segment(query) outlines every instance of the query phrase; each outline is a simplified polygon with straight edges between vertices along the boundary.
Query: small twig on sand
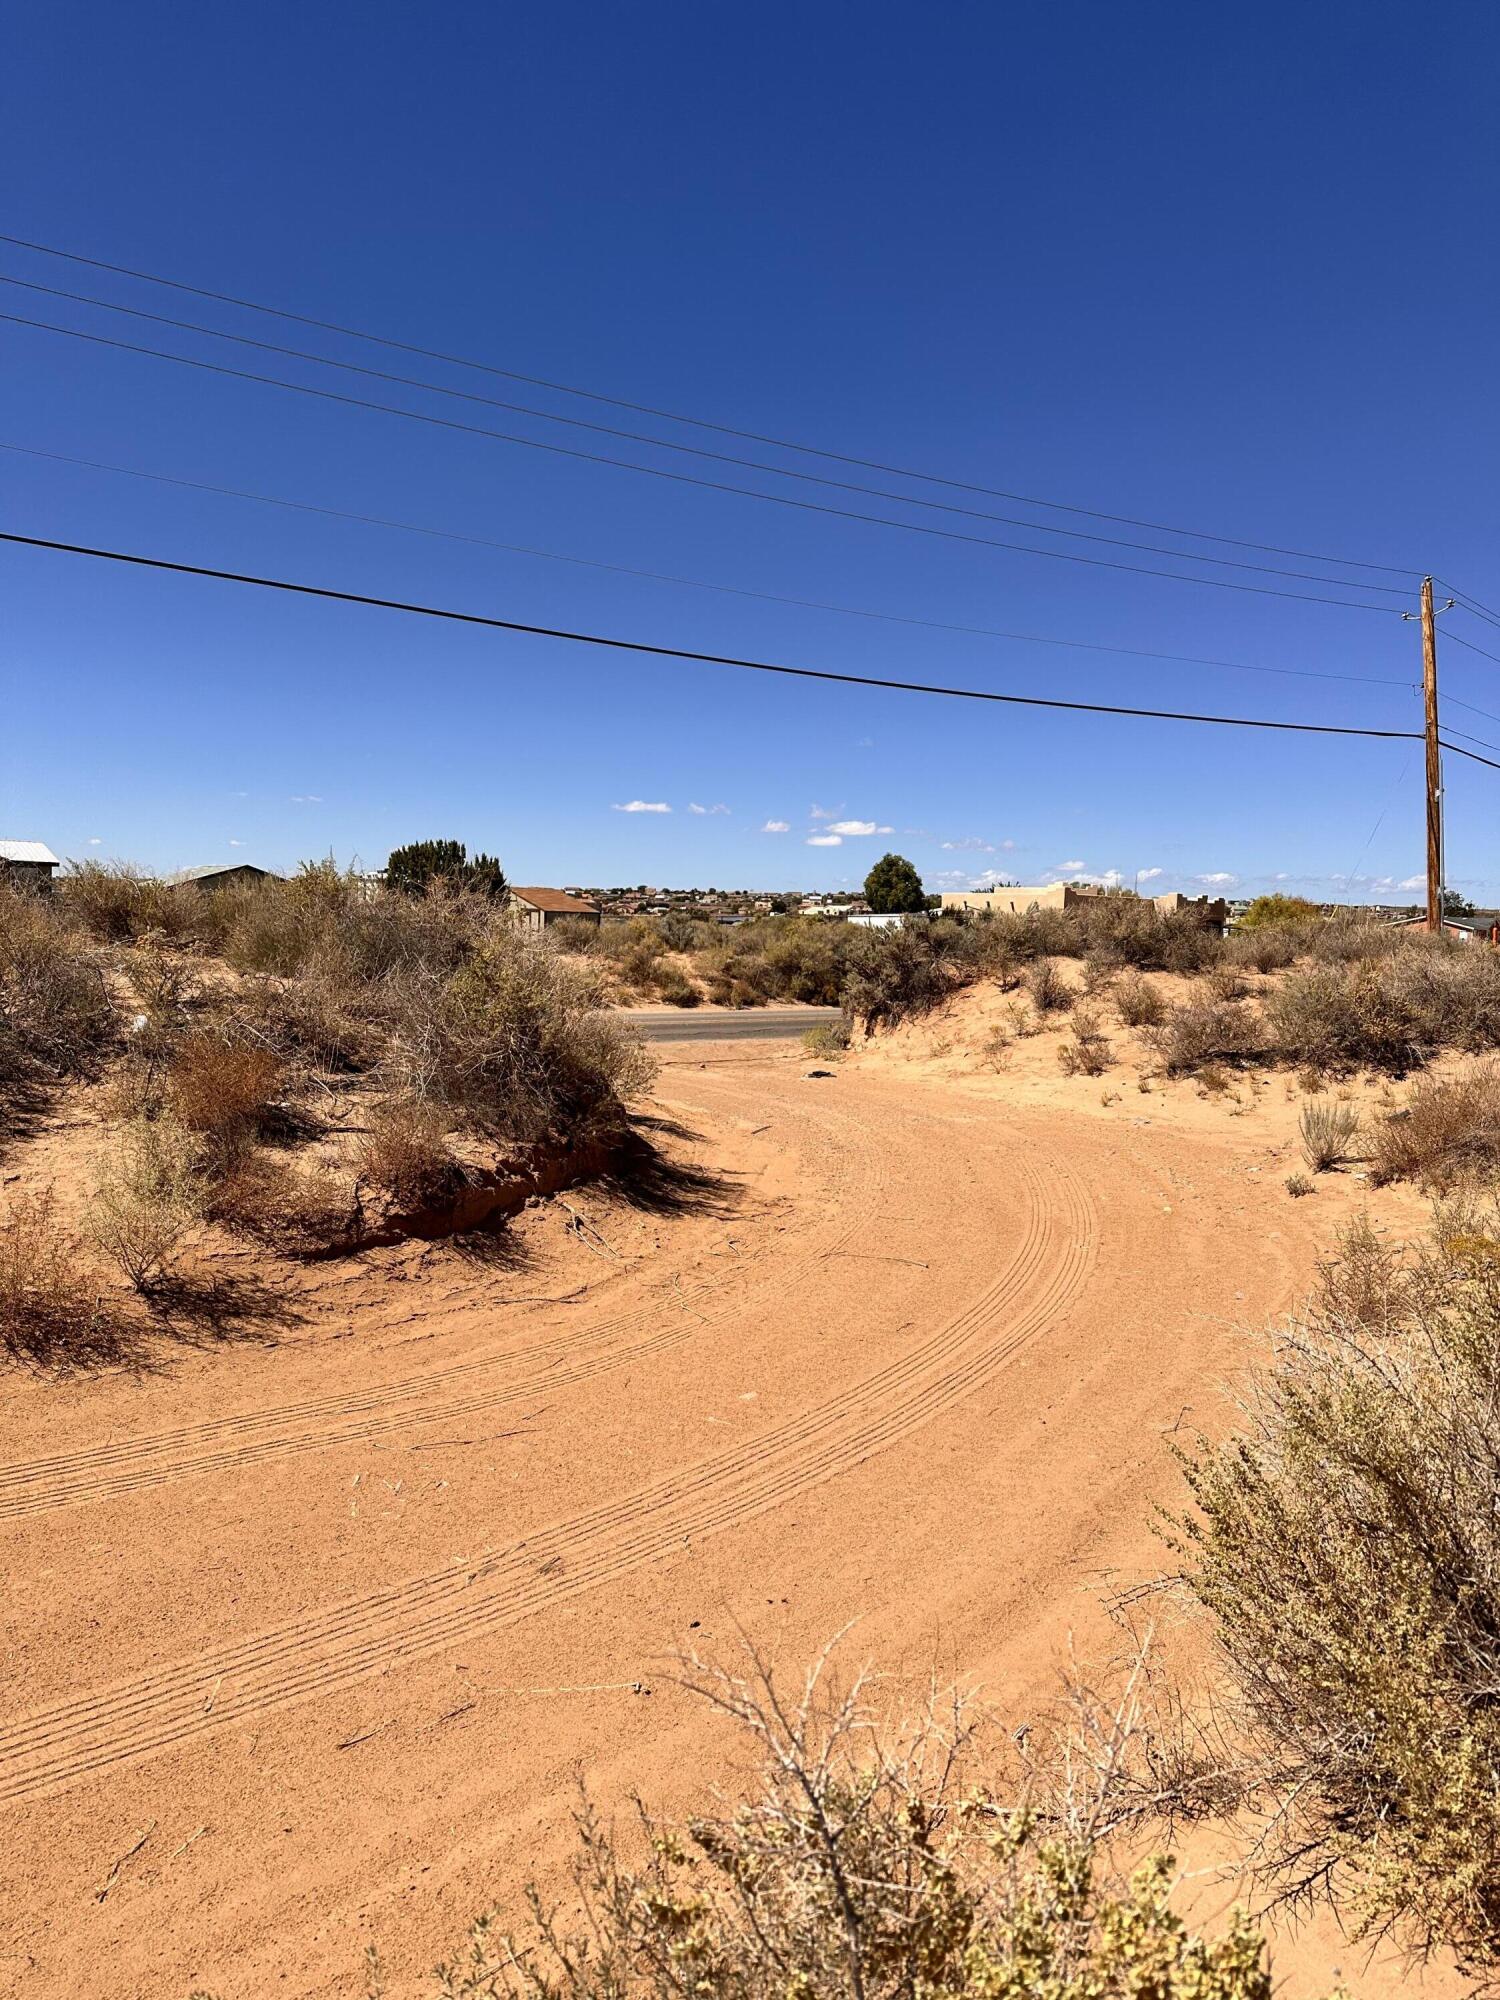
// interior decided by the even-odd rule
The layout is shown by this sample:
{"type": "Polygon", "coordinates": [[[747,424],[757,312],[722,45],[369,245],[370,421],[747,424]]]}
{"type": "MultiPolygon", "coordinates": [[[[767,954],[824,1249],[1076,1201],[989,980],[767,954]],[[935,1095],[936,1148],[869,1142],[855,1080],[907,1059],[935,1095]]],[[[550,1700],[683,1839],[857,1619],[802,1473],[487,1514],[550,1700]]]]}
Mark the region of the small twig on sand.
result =
{"type": "Polygon", "coordinates": [[[603,1248],[603,1252],[616,1258],[618,1254],[597,1229],[582,1216],[580,1212],[564,1199],[558,1196],[559,1204],[572,1218],[572,1226],[575,1232],[587,1247],[593,1247],[587,1240],[587,1235],[592,1235],[603,1248]]]}
{"type": "Polygon", "coordinates": [[[174,1860],[183,1853],[199,1839],[210,1831],[209,1825],[205,1824],[200,1826],[181,1843],[169,1856],[169,1860],[174,1860]]]}
{"type": "Polygon", "coordinates": [[[153,1819],[130,1847],[115,1860],[104,1882],[95,1893],[96,1901],[103,1902],[115,1884],[125,1864],[141,1851],[154,1831],[157,1821],[153,1819]]]}
{"type": "Polygon", "coordinates": [[[866,1261],[881,1261],[894,1262],[924,1269],[930,1268],[928,1261],[909,1257],[884,1253],[868,1253],[843,1250],[834,1250],[827,1255],[866,1261]]]}
{"type": "Polygon", "coordinates": [[[336,1748],[340,1750],[344,1750],[355,1746],[373,1738],[391,1726],[389,1720],[366,1731],[352,1735],[338,1742],[336,1748]]]}

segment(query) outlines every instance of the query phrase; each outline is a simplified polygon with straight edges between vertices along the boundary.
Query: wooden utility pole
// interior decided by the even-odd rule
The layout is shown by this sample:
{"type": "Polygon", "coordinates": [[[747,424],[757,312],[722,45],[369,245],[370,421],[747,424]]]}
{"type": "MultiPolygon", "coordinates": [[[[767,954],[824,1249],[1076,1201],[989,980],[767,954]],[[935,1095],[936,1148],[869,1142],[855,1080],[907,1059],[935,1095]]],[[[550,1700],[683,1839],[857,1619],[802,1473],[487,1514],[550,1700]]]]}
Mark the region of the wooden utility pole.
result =
{"type": "Polygon", "coordinates": [[[1421,585],[1421,613],[1425,717],[1427,930],[1432,933],[1441,930],[1443,874],[1442,787],[1438,721],[1437,676],[1433,580],[1428,575],[1421,585]]]}

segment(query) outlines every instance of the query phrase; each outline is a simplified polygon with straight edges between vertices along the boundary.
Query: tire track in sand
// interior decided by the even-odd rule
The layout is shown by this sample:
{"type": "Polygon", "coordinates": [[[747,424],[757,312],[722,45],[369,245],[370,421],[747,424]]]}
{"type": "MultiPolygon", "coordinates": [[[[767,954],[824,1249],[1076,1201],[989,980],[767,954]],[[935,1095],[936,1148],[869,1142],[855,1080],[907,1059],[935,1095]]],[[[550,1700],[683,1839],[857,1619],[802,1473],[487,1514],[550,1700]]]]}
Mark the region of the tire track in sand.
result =
{"type": "Polygon", "coordinates": [[[418,1660],[671,1556],[843,1473],[928,1422],[994,1376],[1076,1298],[1093,1264],[1096,1232],[1093,1205],[1080,1183],[1057,1162],[1047,1161],[1045,1182],[1031,1162],[1017,1159],[1027,1213],[1022,1240],[995,1281],[960,1313],[901,1356],[813,1409],[712,1460],[682,1468],[631,1494],[531,1535],[475,1564],[452,1565],[358,1599],[326,1607],[254,1636],[32,1715],[0,1732],[0,1799],[19,1799],[64,1786],[292,1702],[323,1694],[403,1660],[418,1660]]]}
{"type": "MultiPolygon", "coordinates": [[[[739,1311],[744,1295],[705,1310],[700,1307],[750,1267],[766,1264],[773,1248],[784,1254],[785,1238],[770,1239],[715,1277],[677,1288],[670,1301],[656,1300],[517,1350],[490,1354],[376,1387],[257,1410],[69,1453],[0,1467],[0,1522],[113,1498],[213,1472],[236,1471],[277,1458],[371,1440],[434,1423],[452,1421],[579,1383],[684,1343],[739,1311]],[[509,1378],[461,1396],[432,1400],[447,1385],[496,1372],[509,1378]],[[679,1308],[679,1318],[663,1325],[662,1310],[667,1305],[679,1308]],[[644,1327],[644,1339],[619,1339],[644,1327]]],[[[846,1217],[842,1229],[815,1232],[808,1246],[790,1258],[778,1255],[768,1276],[779,1286],[840,1248],[868,1219],[888,1179],[883,1154],[870,1149],[840,1145],[834,1148],[836,1185],[826,1206],[846,1217]],[[862,1186],[851,1190],[850,1160],[866,1168],[862,1186]]],[[[825,1133],[838,1124],[852,1130],[852,1119],[820,1108],[800,1115],[825,1133]]]]}

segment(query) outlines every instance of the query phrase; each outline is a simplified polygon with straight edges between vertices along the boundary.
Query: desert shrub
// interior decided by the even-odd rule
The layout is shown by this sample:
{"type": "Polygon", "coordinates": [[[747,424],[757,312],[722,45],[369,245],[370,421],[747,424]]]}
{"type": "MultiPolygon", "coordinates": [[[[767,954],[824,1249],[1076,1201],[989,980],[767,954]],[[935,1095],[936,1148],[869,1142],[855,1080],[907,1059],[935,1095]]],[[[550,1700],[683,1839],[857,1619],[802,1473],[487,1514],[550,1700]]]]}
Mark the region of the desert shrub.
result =
{"type": "Polygon", "coordinates": [[[565,917],[547,927],[546,936],[558,949],[579,954],[586,954],[599,948],[601,926],[585,918],[565,917]]]}
{"type": "Polygon", "coordinates": [[[257,1136],[277,1095],[282,1068],[274,1052],[261,1044],[237,1040],[210,1026],[189,1031],[177,1045],[167,1072],[166,1101],[185,1130],[202,1136],[219,1159],[257,1136]]]}
{"type": "Polygon", "coordinates": [[[388,855],[384,882],[391,892],[414,896],[424,896],[434,882],[498,899],[506,895],[508,885],[498,860],[482,852],[469,858],[465,843],[447,839],[429,839],[398,847],[388,855]]]}
{"type": "Polygon", "coordinates": [[[1269,1803],[1268,1850],[1286,1888],[1325,1886],[1367,1930],[1395,1922],[1416,1946],[1449,1945],[1478,1973],[1500,1964],[1500,1739],[1500,1519],[1495,1508],[1495,1468],[1500,1452],[1500,1224],[1495,1214],[1447,1213],[1430,1248],[1403,1259],[1362,1223],[1347,1234],[1305,1318],[1292,1328],[1246,1397],[1240,1434],[1198,1447],[1185,1466],[1195,1507],[1182,1526],[1186,1586],[1209,1614],[1259,1756],[1269,1803]]]}
{"type": "Polygon", "coordinates": [[[1300,1172],[1293,1172],[1285,1182],[1286,1191],[1295,1198],[1312,1194],[1314,1190],[1314,1183],[1307,1175],[1300,1172]]]}
{"type": "Polygon", "coordinates": [[[1429,1041],[1419,1008],[1412,1004],[1414,995],[1365,964],[1318,963],[1291,971],[1267,1000],[1266,1019],[1269,1036],[1284,1057],[1327,1071],[1364,1065],[1399,1070],[1420,1061],[1429,1041]]]}
{"type": "Polygon", "coordinates": [[[692,1008],[700,1004],[701,996],[697,987],[677,964],[663,963],[657,967],[654,979],[654,996],[670,1005],[685,1008],[692,1008]]]}
{"type": "Polygon", "coordinates": [[[93,1075],[119,1031],[99,955],[56,919],[44,898],[0,890],[0,1103],[38,1081],[93,1075]]]}
{"type": "Polygon", "coordinates": [[[850,956],[845,1004],[871,1028],[925,1013],[942,1004],[965,980],[965,972],[934,934],[940,927],[935,924],[926,926],[908,925],[861,932],[850,956]]]}
{"type": "Polygon", "coordinates": [[[1065,978],[1058,964],[1050,957],[1035,958],[1028,966],[1022,980],[1032,1004],[1039,1014],[1056,1011],[1066,1011],[1073,1005],[1075,990],[1065,978]]]}
{"type": "Polygon", "coordinates": [[[809,1054],[819,1057],[837,1057],[848,1052],[851,1044],[851,1029],[846,1021],[818,1023],[803,1034],[802,1044],[809,1054]]]}
{"type": "Polygon", "coordinates": [[[349,980],[330,975],[322,964],[315,961],[291,981],[262,975],[245,980],[220,1012],[226,1031],[258,1043],[273,1052],[288,1072],[329,1076],[351,1076],[367,1071],[377,1059],[382,1034],[376,1017],[384,997],[377,992],[350,991],[349,980]]]}
{"type": "Polygon", "coordinates": [[[1170,1010],[1159,1027],[1151,1031],[1153,1042],[1170,1074],[1201,1070],[1210,1065],[1241,1064],[1263,1054],[1265,1045],[1262,1029],[1254,1015],[1240,1003],[1220,1001],[1206,997],[1192,999],[1170,1010]]]}
{"type": "Polygon", "coordinates": [[[1251,968],[1264,975],[1288,967],[1306,947],[1306,934],[1284,926],[1268,926],[1236,931],[1224,942],[1222,962],[1233,967],[1251,968]]]}
{"type": "Polygon", "coordinates": [[[1360,1129],[1361,1119],[1356,1107],[1331,1098],[1311,1100],[1303,1106],[1298,1120],[1303,1156],[1308,1166],[1315,1172],[1326,1171],[1351,1157],[1351,1149],[1360,1129]]]}
{"type": "Polygon", "coordinates": [[[1374,1132],[1371,1159],[1373,1177],[1381,1183],[1401,1179],[1418,1181],[1441,1191],[1470,1175],[1493,1173],[1500,1161],[1500,1073],[1492,1063],[1481,1063],[1446,1078],[1424,1078],[1417,1084],[1406,1107],[1381,1121],[1374,1132]]]}
{"type": "Polygon", "coordinates": [[[1250,990],[1241,967],[1231,962],[1221,962],[1207,968],[1202,979],[1202,988],[1213,999],[1221,1001],[1235,1001],[1246,997],[1250,990]]]}
{"type": "Polygon", "coordinates": [[[1112,998],[1122,1025],[1129,1027],[1153,1027],[1162,1023],[1167,1011],[1167,1004],[1159,989],[1137,972],[1131,972],[1119,980],[1112,990],[1112,998]]]}
{"type": "Polygon", "coordinates": [[[1071,1036],[1058,1047],[1059,1063],[1066,1074],[1102,1075],[1111,1065],[1111,1045],[1101,1030],[1097,1015],[1092,1009],[1081,1006],[1074,1009],[1071,1022],[1071,1036]]]}
{"type": "Polygon", "coordinates": [[[115,1317],[101,1297],[99,1284],[79,1262],[75,1248],[61,1230],[51,1187],[17,1200],[0,1228],[0,1346],[10,1358],[38,1365],[68,1365],[108,1358],[119,1340],[115,1317]]]}
{"type": "Polygon", "coordinates": [[[140,1120],[123,1129],[98,1181],[87,1216],[87,1228],[96,1246],[119,1267],[137,1292],[150,1293],[168,1273],[182,1239],[203,1213],[199,1147],[177,1120],[164,1116],[151,1120],[140,1120]]]}
{"type": "Polygon", "coordinates": [[[1121,970],[1121,962],[1108,952],[1092,946],[1086,954],[1083,965],[1083,989],[1088,996],[1096,997],[1104,993],[1111,987],[1121,970]]]}
{"type": "Polygon", "coordinates": [[[1119,1779],[1105,1760],[1034,1800],[1016,1775],[999,1791],[971,1781],[972,1727],[960,1704],[904,1729],[874,1711],[864,1686],[826,1688],[816,1674],[790,1690],[760,1666],[744,1678],[697,1671],[692,1686],[737,1725],[756,1759],[743,1795],[680,1825],[639,1806],[636,1824],[622,1833],[583,1803],[565,1914],[528,1891],[529,1918],[518,1936],[493,1916],[478,1921],[459,1957],[435,1970],[432,2000],[941,2000],[1145,2000],[1269,2000],[1271,1980],[1262,1938],[1238,1912],[1217,1936],[1193,1934],[1172,1907],[1173,1864],[1158,1854],[1125,1877],[1107,1848],[1119,1779]]]}
{"type": "Polygon", "coordinates": [[[428,1206],[453,1193],[464,1178],[448,1147],[445,1122],[434,1106],[402,1097],[384,1102],[373,1115],[358,1149],[359,1177],[388,1196],[399,1207],[410,1209],[428,1206]]]}
{"type": "Polygon", "coordinates": [[[408,990],[403,1017],[395,1023],[392,1070],[405,1079],[411,1093],[453,1108],[478,1129],[520,1140],[534,1140],[549,1131],[574,1136],[617,1119],[621,1102],[647,1087],[655,1069],[641,1044],[625,1024],[602,1010],[602,992],[591,962],[556,954],[541,939],[501,926],[447,982],[408,990]]]}
{"type": "Polygon", "coordinates": [[[125,942],[152,934],[180,942],[193,940],[202,917],[199,894],[191,888],[180,889],[148,876],[129,863],[71,863],[58,880],[57,893],[61,910],[92,936],[104,942],[125,942]]]}

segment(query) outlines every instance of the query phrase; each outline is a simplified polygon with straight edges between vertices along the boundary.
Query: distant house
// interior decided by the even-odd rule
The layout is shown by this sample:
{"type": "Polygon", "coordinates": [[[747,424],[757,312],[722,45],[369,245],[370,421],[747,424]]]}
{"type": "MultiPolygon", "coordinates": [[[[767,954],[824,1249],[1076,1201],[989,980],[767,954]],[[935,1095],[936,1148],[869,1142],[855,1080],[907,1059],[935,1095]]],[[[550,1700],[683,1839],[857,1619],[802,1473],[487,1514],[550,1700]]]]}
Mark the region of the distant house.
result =
{"type": "MultiPolygon", "coordinates": [[[[986,891],[944,892],[941,899],[942,910],[1025,915],[1033,911],[1073,911],[1093,906],[1105,901],[1145,902],[1126,887],[1107,888],[1091,884],[1068,881],[1031,886],[1003,885],[986,891]]],[[[1190,914],[1206,928],[1223,930],[1229,911],[1223,899],[1189,898],[1176,891],[1150,899],[1150,906],[1163,916],[1190,914]]]]}
{"type": "Polygon", "coordinates": [[[929,919],[929,913],[925,910],[915,912],[881,913],[866,911],[853,911],[847,920],[853,926],[870,929],[886,929],[899,927],[909,921],[925,924],[929,919]]]}
{"type": "Polygon", "coordinates": [[[0,879],[13,887],[50,887],[53,872],[61,863],[43,843],[37,841],[0,839],[0,879]]]}
{"type": "Polygon", "coordinates": [[[591,898],[562,890],[536,886],[522,887],[512,886],[509,892],[508,907],[514,921],[522,928],[540,931],[564,919],[571,918],[599,925],[601,918],[600,905],[591,898]]]}
{"type": "Polygon", "coordinates": [[[223,888],[251,886],[264,881],[282,879],[253,864],[235,864],[209,864],[181,869],[161,878],[165,886],[193,888],[205,893],[223,888]]]}
{"type": "MultiPolygon", "coordinates": [[[[1460,917],[1444,914],[1441,927],[1443,934],[1465,944],[1487,943],[1493,946],[1500,945],[1500,913],[1493,911],[1477,911],[1470,915],[1460,917]]],[[[1425,914],[1397,919],[1397,927],[1421,930],[1426,928],[1425,914]]]]}

